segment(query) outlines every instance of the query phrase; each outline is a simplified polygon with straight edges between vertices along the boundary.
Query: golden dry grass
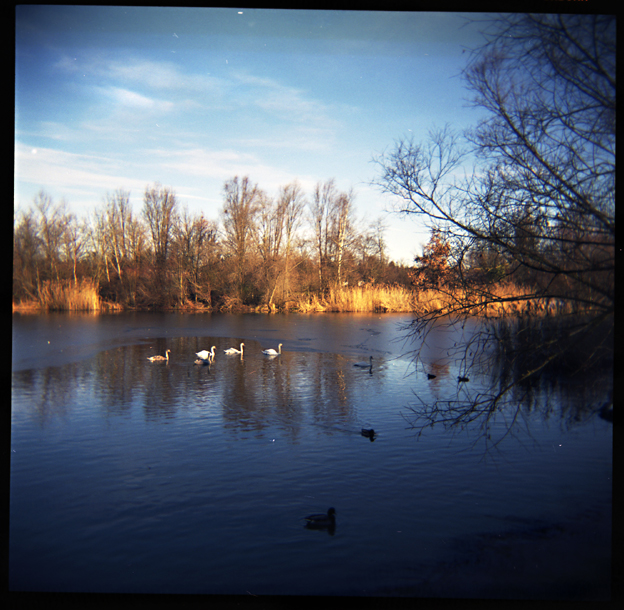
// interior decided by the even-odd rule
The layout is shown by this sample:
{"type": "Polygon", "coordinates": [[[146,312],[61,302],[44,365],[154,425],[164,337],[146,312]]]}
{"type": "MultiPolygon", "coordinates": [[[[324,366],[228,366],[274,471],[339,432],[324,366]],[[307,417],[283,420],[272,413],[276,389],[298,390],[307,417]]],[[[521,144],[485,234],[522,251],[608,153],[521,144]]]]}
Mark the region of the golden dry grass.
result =
{"type": "Polygon", "coordinates": [[[467,293],[463,290],[444,291],[440,290],[411,290],[401,286],[367,286],[338,289],[331,289],[325,297],[313,294],[301,295],[288,308],[302,313],[323,312],[336,312],[373,313],[384,312],[393,313],[442,314],[463,311],[475,316],[499,317],[525,315],[541,315],[569,313],[569,306],[548,299],[532,298],[529,291],[511,284],[488,287],[487,299],[485,294],[467,293]]]}
{"type": "Polygon", "coordinates": [[[39,303],[41,309],[49,311],[99,311],[102,306],[101,300],[98,293],[98,288],[96,283],[89,279],[80,281],[76,284],[72,281],[47,281],[42,284],[39,291],[39,303]]]}
{"type": "Polygon", "coordinates": [[[295,301],[293,309],[305,313],[326,311],[331,312],[351,312],[355,313],[370,312],[410,312],[414,310],[414,292],[401,286],[387,286],[381,285],[377,286],[365,285],[367,286],[337,289],[330,289],[329,293],[324,297],[316,295],[301,295],[295,301]]]}

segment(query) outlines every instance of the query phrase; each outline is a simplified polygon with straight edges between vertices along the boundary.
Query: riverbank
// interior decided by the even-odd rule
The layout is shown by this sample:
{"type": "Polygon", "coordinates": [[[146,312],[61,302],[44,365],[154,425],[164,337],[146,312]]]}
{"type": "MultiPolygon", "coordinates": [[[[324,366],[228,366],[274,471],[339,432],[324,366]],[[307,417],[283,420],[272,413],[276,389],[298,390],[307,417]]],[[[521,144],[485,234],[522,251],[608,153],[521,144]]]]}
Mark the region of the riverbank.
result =
{"type": "Polygon", "coordinates": [[[308,293],[294,295],[284,302],[267,304],[253,305],[242,303],[240,299],[224,296],[212,307],[199,302],[187,301],[174,307],[158,309],[126,306],[101,299],[92,284],[80,284],[76,286],[63,286],[54,290],[48,286],[39,301],[12,302],[12,313],[30,314],[51,311],[89,311],[107,313],[118,311],[164,311],[186,313],[226,312],[237,313],[410,313],[418,315],[426,315],[436,312],[442,315],[463,312],[475,317],[537,316],[570,313],[568,304],[558,299],[534,298],[528,290],[511,284],[503,284],[488,288],[487,292],[472,291],[468,293],[465,289],[415,290],[401,286],[369,285],[331,289],[325,294],[308,293]]]}

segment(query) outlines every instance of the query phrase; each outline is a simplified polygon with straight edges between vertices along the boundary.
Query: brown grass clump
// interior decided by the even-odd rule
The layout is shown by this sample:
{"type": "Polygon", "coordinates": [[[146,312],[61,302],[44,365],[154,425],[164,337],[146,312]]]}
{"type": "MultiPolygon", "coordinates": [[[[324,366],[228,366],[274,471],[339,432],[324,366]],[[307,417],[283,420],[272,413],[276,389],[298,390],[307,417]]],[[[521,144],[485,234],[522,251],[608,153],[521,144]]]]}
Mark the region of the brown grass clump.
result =
{"type": "Polygon", "coordinates": [[[410,312],[414,310],[414,292],[401,286],[378,286],[364,285],[366,286],[336,289],[330,289],[326,296],[310,295],[301,295],[294,306],[297,311],[304,313],[329,311],[327,312],[351,312],[355,313],[370,312],[410,312]]]}
{"type": "Polygon", "coordinates": [[[444,314],[460,311],[464,311],[473,316],[489,317],[558,315],[571,313],[570,304],[559,299],[534,297],[532,291],[509,283],[487,288],[487,292],[467,292],[462,289],[448,291],[426,290],[418,292],[416,296],[416,307],[414,311],[421,314],[436,313],[444,314]]]}
{"type": "Polygon", "coordinates": [[[302,313],[327,312],[377,313],[382,312],[428,314],[443,315],[462,311],[474,316],[497,317],[530,315],[534,316],[570,313],[569,305],[557,299],[532,298],[531,292],[512,284],[502,284],[496,287],[488,287],[487,293],[472,292],[468,293],[464,289],[446,290],[411,290],[401,286],[369,285],[359,287],[331,289],[325,297],[314,294],[299,295],[288,308],[302,313]]]}
{"type": "Polygon", "coordinates": [[[101,302],[96,283],[90,279],[86,279],[75,283],[72,281],[45,281],[40,287],[38,295],[41,309],[49,311],[99,311],[101,308],[101,302]]]}

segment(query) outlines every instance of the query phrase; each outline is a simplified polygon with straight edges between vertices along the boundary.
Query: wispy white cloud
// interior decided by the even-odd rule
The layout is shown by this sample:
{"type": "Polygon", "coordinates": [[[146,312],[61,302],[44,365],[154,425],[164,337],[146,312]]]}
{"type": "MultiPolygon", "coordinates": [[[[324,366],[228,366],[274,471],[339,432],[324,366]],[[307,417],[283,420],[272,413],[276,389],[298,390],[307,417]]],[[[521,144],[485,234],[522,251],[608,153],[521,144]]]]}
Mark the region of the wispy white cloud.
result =
{"type": "Polygon", "coordinates": [[[144,183],[128,176],[122,162],[111,158],[93,155],[70,153],[57,149],[38,147],[31,147],[18,143],[15,148],[15,172],[22,183],[49,188],[53,188],[68,191],[75,189],[102,190],[102,194],[108,190],[120,187],[129,188],[144,187],[144,183]]]}
{"type": "Polygon", "coordinates": [[[164,149],[153,150],[148,153],[156,166],[160,166],[164,169],[176,171],[180,174],[194,180],[198,177],[223,181],[227,180],[236,175],[248,175],[252,180],[261,181],[263,188],[270,189],[277,185],[284,184],[291,180],[292,176],[288,172],[266,163],[254,154],[227,149],[223,150],[211,150],[199,148],[181,149],[172,151],[164,149]]]}
{"type": "Polygon", "coordinates": [[[107,97],[114,103],[125,107],[136,108],[141,110],[145,110],[165,112],[173,109],[173,103],[169,101],[156,99],[142,95],[134,91],[128,89],[117,87],[105,87],[99,89],[103,95],[107,97]]]}
{"type": "Polygon", "coordinates": [[[285,85],[273,79],[259,77],[238,71],[235,75],[236,80],[248,86],[249,90],[247,96],[253,105],[283,121],[296,122],[307,125],[321,125],[327,130],[336,128],[340,122],[336,118],[336,108],[317,99],[301,89],[285,85]]]}
{"type": "Polygon", "coordinates": [[[101,69],[104,76],[140,86],[158,90],[172,90],[183,94],[190,93],[198,93],[224,95],[231,88],[231,82],[226,79],[211,75],[207,72],[201,73],[188,73],[181,70],[180,66],[172,62],[161,62],[145,60],[136,58],[124,62],[112,61],[101,69]]]}

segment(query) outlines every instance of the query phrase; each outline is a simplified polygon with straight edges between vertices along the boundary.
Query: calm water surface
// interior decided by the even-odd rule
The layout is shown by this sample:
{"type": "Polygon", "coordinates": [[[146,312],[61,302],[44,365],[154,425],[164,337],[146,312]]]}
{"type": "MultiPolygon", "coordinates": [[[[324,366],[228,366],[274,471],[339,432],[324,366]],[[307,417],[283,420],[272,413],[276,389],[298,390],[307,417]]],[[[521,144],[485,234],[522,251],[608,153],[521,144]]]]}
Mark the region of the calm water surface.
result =
{"type": "Polygon", "coordinates": [[[511,405],[462,427],[432,426],[416,437],[414,411],[419,405],[460,399],[487,387],[487,369],[458,385],[460,366],[447,352],[465,330],[432,334],[418,364],[412,361],[401,325],[410,317],[386,315],[222,315],[126,314],[108,316],[50,315],[13,317],[13,331],[9,584],[13,591],[65,591],[175,593],[606,599],[610,594],[612,467],[612,425],[595,414],[611,382],[609,377],[573,389],[537,389],[531,406],[511,405]],[[326,511],[331,505],[337,514],[335,531],[305,529],[304,515],[326,511]],[[217,359],[211,366],[195,366],[195,352],[216,345],[217,359]],[[147,357],[168,350],[172,350],[169,363],[148,362],[147,357]],[[245,343],[244,357],[223,355],[223,349],[245,343]],[[260,352],[283,342],[283,355],[271,359],[260,352]],[[374,356],[372,372],[353,365],[374,356]],[[376,430],[374,441],[362,436],[362,428],[376,430]]]}

